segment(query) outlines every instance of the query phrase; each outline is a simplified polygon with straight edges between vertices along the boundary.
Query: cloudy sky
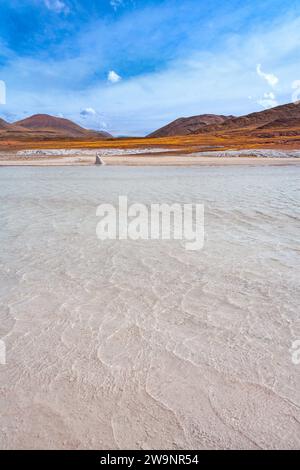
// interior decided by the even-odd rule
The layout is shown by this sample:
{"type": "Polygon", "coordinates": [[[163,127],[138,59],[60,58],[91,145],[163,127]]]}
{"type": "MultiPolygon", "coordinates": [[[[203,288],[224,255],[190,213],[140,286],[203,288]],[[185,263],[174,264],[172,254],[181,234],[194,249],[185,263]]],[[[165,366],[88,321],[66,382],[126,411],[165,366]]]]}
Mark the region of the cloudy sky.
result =
{"type": "Polygon", "coordinates": [[[143,135],[178,117],[206,113],[232,114],[239,115],[292,101],[292,97],[300,88],[300,1],[285,2],[274,0],[228,1],[174,0],[0,0],[0,80],[5,81],[7,93],[6,104],[0,104],[0,116],[10,122],[37,113],[47,113],[72,119],[85,127],[104,129],[116,135],[143,135]]]}

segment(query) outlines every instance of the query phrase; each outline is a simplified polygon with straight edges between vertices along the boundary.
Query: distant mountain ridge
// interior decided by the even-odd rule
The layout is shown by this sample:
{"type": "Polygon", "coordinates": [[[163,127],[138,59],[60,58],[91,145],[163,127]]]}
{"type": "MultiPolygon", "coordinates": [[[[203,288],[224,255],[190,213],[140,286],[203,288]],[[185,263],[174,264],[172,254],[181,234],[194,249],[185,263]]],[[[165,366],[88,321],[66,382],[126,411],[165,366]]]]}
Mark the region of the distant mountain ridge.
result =
{"type": "Polygon", "coordinates": [[[113,137],[109,133],[102,131],[98,131],[86,129],[68,119],[56,117],[46,114],[37,114],[10,124],[0,118],[0,134],[6,133],[3,137],[9,138],[12,134],[14,138],[25,139],[27,137],[33,139],[42,140],[51,139],[80,138],[87,139],[92,138],[105,139],[113,137]]]}
{"type": "Polygon", "coordinates": [[[0,118],[0,131],[3,130],[8,129],[10,126],[10,124],[5,121],[6,120],[0,118]]]}
{"type": "Polygon", "coordinates": [[[200,129],[210,125],[222,124],[235,116],[230,116],[210,114],[203,114],[189,117],[185,117],[179,118],[166,125],[159,129],[149,134],[147,137],[162,137],[180,135],[187,135],[195,133],[200,129]]]}
{"type": "Polygon", "coordinates": [[[292,129],[300,129],[300,103],[289,103],[269,109],[248,114],[240,117],[216,115],[202,115],[178,119],[150,134],[149,137],[165,137],[179,135],[193,135],[211,133],[226,133],[247,131],[249,133],[265,130],[269,131],[290,128],[292,133],[292,129]],[[206,120],[201,118],[204,116],[209,116],[210,118],[206,120]]]}
{"type": "MultiPolygon", "coordinates": [[[[276,139],[277,144],[284,145],[288,142],[300,147],[300,103],[291,103],[237,117],[233,116],[206,114],[177,119],[147,136],[152,138],[159,137],[168,137],[172,139],[176,137],[199,137],[199,142],[209,142],[213,140],[216,144],[225,141],[232,143],[236,138],[242,145],[251,141],[252,146],[257,142],[273,145],[276,139]]],[[[0,117],[0,140],[2,146],[22,145],[23,142],[39,142],[70,141],[75,140],[85,142],[103,140],[113,138],[108,132],[86,129],[68,119],[56,117],[46,114],[37,114],[10,124],[0,117]]]]}

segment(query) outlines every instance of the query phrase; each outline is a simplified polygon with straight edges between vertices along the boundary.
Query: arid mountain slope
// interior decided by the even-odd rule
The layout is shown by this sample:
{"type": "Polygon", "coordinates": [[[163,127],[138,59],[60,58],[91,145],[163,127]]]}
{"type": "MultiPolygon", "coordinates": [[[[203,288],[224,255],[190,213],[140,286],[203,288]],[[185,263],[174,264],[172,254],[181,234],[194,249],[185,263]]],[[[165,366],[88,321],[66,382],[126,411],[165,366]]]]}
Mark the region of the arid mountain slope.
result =
{"type": "Polygon", "coordinates": [[[273,108],[230,119],[220,125],[209,125],[204,129],[200,129],[195,133],[208,133],[221,131],[223,132],[239,130],[240,131],[250,131],[263,129],[267,129],[271,130],[272,128],[277,129],[281,127],[298,127],[300,130],[300,104],[291,103],[289,104],[281,105],[273,108]]]}
{"type": "Polygon", "coordinates": [[[208,125],[216,125],[221,124],[225,122],[229,119],[233,118],[233,116],[229,116],[209,114],[200,115],[189,117],[185,117],[177,119],[174,121],[159,129],[148,135],[148,137],[163,137],[181,135],[186,135],[195,134],[200,129],[204,128],[208,125]]]}
{"type": "Polygon", "coordinates": [[[113,137],[106,132],[90,130],[84,128],[67,119],[54,117],[46,114],[38,114],[14,123],[9,123],[0,118],[0,140],[2,148],[10,148],[18,146],[27,146],[27,143],[33,143],[37,144],[42,142],[49,143],[59,141],[63,142],[82,141],[87,142],[102,141],[113,137]]]}
{"type": "Polygon", "coordinates": [[[22,120],[15,122],[14,125],[20,126],[23,128],[25,133],[27,129],[33,131],[43,134],[44,133],[48,135],[52,133],[54,137],[63,137],[78,138],[92,136],[100,138],[108,138],[112,136],[105,132],[101,132],[93,131],[85,129],[72,121],[64,118],[55,117],[50,115],[44,114],[37,114],[22,120]]]}
{"type": "Polygon", "coordinates": [[[166,132],[163,127],[159,132],[152,133],[152,137],[144,138],[111,138],[109,134],[87,130],[65,119],[44,115],[39,115],[11,124],[0,119],[0,149],[4,150],[19,149],[59,148],[117,148],[142,148],[146,149],[152,147],[167,148],[185,153],[217,149],[229,150],[240,149],[300,149],[300,104],[288,104],[239,117],[205,115],[179,119],[170,124],[166,132]],[[185,134],[176,134],[179,132],[185,132],[185,134]]]}
{"type": "Polygon", "coordinates": [[[281,131],[285,133],[289,131],[295,134],[300,133],[300,104],[290,103],[239,117],[211,115],[211,119],[201,121],[201,116],[196,116],[189,118],[181,118],[158,130],[151,134],[152,137],[161,137],[173,135],[221,134],[240,133],[247,132],[247,134],[252,133],[256,134],[264,130],[270,133],[273,129],[276,134],[281,131]],[[191,121],[191,126],[188,125],[191,121]]]}
{"type": "Polygon", "coordinates": [[[16,124],[12,124],[7,122],[3,119],[0,118],[0,135],[2,134],[9,133],[13,133],[24,132],[24,129],[16,124]]]}
{"type": "Polygon", "coordinates": [[[0,118],[0,130],[5,129],[9,127],[9,124],[4,120],[0,118]]]}

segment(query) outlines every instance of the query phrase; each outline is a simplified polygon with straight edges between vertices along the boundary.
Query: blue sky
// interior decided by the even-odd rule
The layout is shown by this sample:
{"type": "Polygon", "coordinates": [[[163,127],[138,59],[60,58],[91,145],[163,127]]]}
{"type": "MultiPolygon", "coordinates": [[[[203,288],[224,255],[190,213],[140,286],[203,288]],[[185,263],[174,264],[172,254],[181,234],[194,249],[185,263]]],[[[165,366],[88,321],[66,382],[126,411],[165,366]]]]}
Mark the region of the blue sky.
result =
{"type": "Polygon", "coordinates": [[[11,122],[36,113],[47,113],[72,119],[85,127],[107,130],[115,135],[143,135],[178,117],[204,113],[242,114],[291,101],[300,76],[300,1],[285,3],[275,0],[229,1],[171,0],[46,0],[0,0],[0,80],[5,80],[7,91],[6,105],[0,104],[0,115],[11,122]]]}

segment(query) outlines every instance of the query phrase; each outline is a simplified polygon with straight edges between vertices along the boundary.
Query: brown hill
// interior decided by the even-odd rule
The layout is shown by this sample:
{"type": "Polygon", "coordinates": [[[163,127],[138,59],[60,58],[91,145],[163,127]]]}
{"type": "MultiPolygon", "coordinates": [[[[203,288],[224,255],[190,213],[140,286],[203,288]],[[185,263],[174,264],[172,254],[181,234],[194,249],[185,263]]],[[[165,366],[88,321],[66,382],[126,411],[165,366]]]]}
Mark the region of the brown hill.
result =
{"type": "MultiPolygon", "coordinates": [[[[289,104],[281,105],[276,107],[258,112],[256,112],[243,116],[233,118],[220,125],[210,125],[206,127],[205,132],[209,132],[223,131],[221,132],[240,130],[240,131],[245,130],[249,131],[258,130],[264,128],[273,129],[277,129],[280,127],[298,126],[300,129],[300,104],[291,103],[289,104]]],[[[196,133],[203,133],[202,129],[196,133]]]]}
{"type": "Polygon", "coordinates": [[[0,118],[0,130],[4,130],[9,128],[10,126],[11,125],[4,120],[0,118]]]}
{"type": "Polygon", "coordinates": [[[112,137],[106,132],[89,130],[82,127],[68,119],[56,117],[45,114],[37,114],[14,123],[17,126],[21,126],[24,130],[24,134],[28,130],[33,131],[41,136],[57,138],[86,138],[91,137],[103,139],[112,137]]]}
{"type": "Polygon", "coordinates": [[[299,117],[295,116],[297,117],[283,117],[276,119],[261,126],[260,125],[258,129],[273,129],[288,128],[292,129],[296,127],[296,128],[300,128],[300,115],[299,117]]]}
{"type": "MultiPolygon", "coordinates": [[[[283,128],[298,128],[300,131],[300,105],[298,104],[291,103],[289,104],[281,105],[276,107],[258,112],[251,113],[247,115],[233,118],[220,125],[208,125],[205,131],[209,133],[216,132],[229,133],[234,132],[240,132],[254,133],[254,134],[263,129],[267,130],[270,132],[283,128]]],[[[197,133],[203,132],[201,130],[197,133]]]]}
{"type": "Polygon", "coordinates": [[[240,133],[255,134],[262,130],[266,130],[269,134],[273,131],[281,129],[286,132],[289,128],[295,135],[295,129],[300,132],[300,104],[289,103],[265,110],[238,117],[213,115],[211,120],[216,122],[201,121],[201,116],[197,116],[189,118],[182,118],[175,121],[149,135],[155,137],[160,137],[174,135],[213,134],[223,134],[240,133]],[[188,126],[189,122],[191,122],[192,126],[188,126]]]}
{"type": "Polygon", "coordinates": [[[229,116],[209,114],[203,114],[195,116],[179,118],[163,127],[155,131],[148,135],[148,137],[163,137],[181,135],[188,135],[198,133],[199,130],[206,127],[208,125],[217,125],[221,124],[225,122],[229,119],[233,118],[233,116],[229,116]]]}
{"type": "Polygon", "coordinates": [[[0,136],[8,134],[6,135],[9,135],[15,133],[22,133],[26,130],[25,129],[18,125],[9,123],[5,121],[6,120],[0,118],[0,136]]]}

